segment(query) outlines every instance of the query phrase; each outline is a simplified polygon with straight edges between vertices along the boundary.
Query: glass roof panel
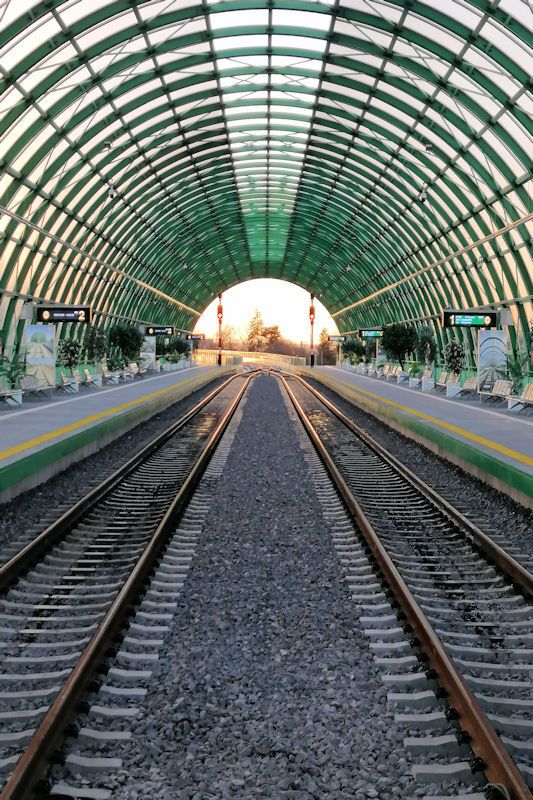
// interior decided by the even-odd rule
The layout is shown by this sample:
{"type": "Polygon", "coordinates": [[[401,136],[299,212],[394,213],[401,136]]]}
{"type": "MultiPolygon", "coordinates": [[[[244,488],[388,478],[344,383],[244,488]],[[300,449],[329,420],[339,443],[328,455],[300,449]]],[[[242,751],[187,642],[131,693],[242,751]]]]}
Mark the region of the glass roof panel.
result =
{"type": "MultiPolygon", "coordinates": [[[[530,142],[526,128],[533,106],[526,75],[531,74],[531,7],[520,0],[486,4],[476,0],[421,0],[407,5],[396,0],[343,0],[311,4],[294,0],[254,5],[238,0],[200,4],[185,0],[12,0],[0,7],[0,66],[0,154],[8,157],[0,183],[0,204],[18,213],[17,221],[1,219],[3,284],[38,295],[38,281],[28,276],[16,287],[11,264],[28,260],[28,250],[18,241],[30,237],[30,222],[82,244],[88,240],[114,264],[145,278],[147,290],[122,277],[126,291],[100,302],[111,315],[144,306],[155,289],[160,317],[188,327],[214,293],[250,275],[275,274],[323,294],[341,325],[349,328],[356,321],[378,324],[393,292],[386,287],[400,277],[427,314],[427,298],[418,297],[422,283],[434,290],[447,271],[433,266],[436,254],[459,250],[468,237],[524,220],[529,208],[527,197],[530,142]],[[345,238],[363,208],[366,227],[345,238]],[[181,263],[185,252],[189,268],[167,275],[166,265],[181,263]],[[421,264],[430,268],[423,282],[411,278],[421,264]],[[431,198],[423,210],[417,201],[424,186],[431,198]],[[110,180],[120,190],[112,203],[107,195],[110,180]],[[374,264],[380,274],[360,284],[374,264]],[[383,287],[383,297],[372,297],[374,287],[383,287]]],[[[505,237],[519,248],[499,259],[500,269],[520,272],[519,279],[503,273],[499,286],[531,294],[531,267],[518,226],[505,237]]],[[[75,297],[81,283],[67,270],[49,299],[75,297]]],[[[469,270],[465,278],[479,297],[489,284],[469,270]]],[[[72,256],[72,263],[94,263],[89,252],[72,256]]],[[[509,247],[501,235],[484,247],[509,247]]],[[[103,278],[109,275],[104,260],[93,267],[103,278]]]]}

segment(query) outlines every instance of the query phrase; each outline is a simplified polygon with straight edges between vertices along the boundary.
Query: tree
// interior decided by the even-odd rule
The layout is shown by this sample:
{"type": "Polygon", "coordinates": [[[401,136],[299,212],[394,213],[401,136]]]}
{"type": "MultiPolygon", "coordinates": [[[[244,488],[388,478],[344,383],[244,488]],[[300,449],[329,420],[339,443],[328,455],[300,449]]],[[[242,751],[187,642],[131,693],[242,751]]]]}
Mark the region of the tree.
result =
{"type": "Polygon", "coordinates": [[[406,354],[411,353],[415,350],[417,342],[416,330],[411,326],[404,323],[400,322],[388,325],[383,328],[383,335],[381,343],[382,347],[386,352],[389,358],[398,360],[403,370],[403,364],[406,354]]]}
{"type": "Polygon", "coordinates": [[[144,337],[136,326],[123,323],[118,323],[109,330],[109,342],[112,346],[117,347],[128,361],[134,360],[139,357],[140,350],[144,337]]]}
{"type": "Polygon", "coordinates": [[[335,364],[335,356],[332,350],[331,345],[329,341],[329,334],[326,328],[323,328],[320,333],[319,338],[319,343],[318,348],[321,358],[321,364],[335,364]]]}
{"type": "Polygon", "coordinates": [[[249,324],[246,342],[247,349],[254,352],[262,349],[264,342],[263,331],[265,327],[260,313],[257,308],[249,324]]]}
{"type": "Polygon", "coordinates": [[[320,333],[319,338],[319,342],[318,349],[322,351],[330,350],[329,334],[327,329],[323,328],[320,333]]]}
{"type": "Polygon", "coordinates": [[[89,326],[85,338],[85,349],[88,360],[92,361],[96,363],[101,361],[105,357],[108,343],[107,336],[103,331],[94,326],[89,326]]]}
{"type": "Polygon", "coordinates": [[[235,328],[229,324],[225,324],[222,328],[222,345],[225,350],[233,350],[235,347],[235,343],[236,337],[235,328]]]}
{"type": "Polygon", "coordinates": [[[417,358],[419,362],[423,362],[428,369],[433,362],[434,362],[437,349],[432,327],[427,325],[424,325],[419,327],[417,334],[417,358]]]}
{"type": "Polygon", "coordinates": [[[456,341],[451,341],[445,346],[444,353],[445,368],[450,371],[455,375],[459,375],[463,368],[465,360],[465,352],[462,344],[456,341]]]}
{"type": "Polygon", "coordinates": [[[277,344],[282,338],[280,330],[278,325],[274,325],[276,326],[263,327],[262,331],[262,335],[265,341],[265,350],[272,352],[274,352],[277,344]]]}
{"type": "Polygon", "coordinates": [[[79,363],[82,351],[82,345],[78,341],[71,339],[64,339],[60,341],[58,351],[58,360],[61,366],[63,366],[71,370],[79,363]]]}

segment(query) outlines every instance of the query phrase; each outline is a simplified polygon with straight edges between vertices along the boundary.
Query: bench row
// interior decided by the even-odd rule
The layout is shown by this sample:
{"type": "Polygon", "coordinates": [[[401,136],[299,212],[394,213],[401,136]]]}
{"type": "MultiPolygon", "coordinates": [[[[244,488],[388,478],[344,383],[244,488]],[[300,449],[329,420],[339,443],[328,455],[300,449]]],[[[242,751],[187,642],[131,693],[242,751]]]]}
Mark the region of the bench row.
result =
{"type": "Polygon", "coordinates": [[[446,371],[442,372],[437,381],[434,380],[431,371],[427,371],[420,377],[413,377],[410,370],[404,370],[399,366],[385,364],[377,366],[360,364],[355,367],[344,363],[343,368],[353,371],[359,374],[395,382],[399,384],[407,383],[410,388],[419,388],[423,391],[444,391],[447,397],[459,398],[470,395],[479,395],[481,402],[507,402],[508,411],[519,412],[533,406],[533,383],[527,384],[520,395],[513,394],[511,381],[501,379],[495,381],[493,388],[489,391],[479,391],[477,376],[467,377],[462,385],[456,375],[446,371]]]}
{"type": "Polygon", "coordinates": [[[20,389],[11,389],[5,376],[0,376],[0,400],[10,406],[21,406],[24,397],[37,396],[52,396],[55,391],[63,391],[69,393],[78,393],[81,387],[100,389],[105,383],[116,384],[143,377],[147,370],[132,362],[128,367],[117,371],[104,370],[100,373],[93,374],[86,367],[82,370],[74,369],[71,376],[60,370],[60,381],[54,385],[44,383],[33,375],[25,375],[20,380],[20,389]]]}

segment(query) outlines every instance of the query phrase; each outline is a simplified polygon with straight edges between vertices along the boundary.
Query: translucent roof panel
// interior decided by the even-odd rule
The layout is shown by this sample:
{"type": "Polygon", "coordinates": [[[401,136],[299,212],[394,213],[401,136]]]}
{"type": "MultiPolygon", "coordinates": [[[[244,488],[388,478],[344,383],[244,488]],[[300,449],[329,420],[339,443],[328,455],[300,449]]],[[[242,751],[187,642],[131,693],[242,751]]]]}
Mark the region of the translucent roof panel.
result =
{"type": "Polygon", "coordinates": [[[521,0],[484,3],[473,0],[317,0],[274,0],[250,6],[245,0],[128,0],[0,0],[0,155],[4,167],[0,182],[0,287],[6,339],[15,339],[20,298],[67,302],[86,298],[105,323],[120,318],[169,324],[188,329],[215,294],[249,277],[271,276],[298,283],[322,298],[343,331],[403,319],[436,322],[443,304],[511,305],[520,332],[527,337],[533,282],[530,248],[531,202],[531,6],[521,0]]]}

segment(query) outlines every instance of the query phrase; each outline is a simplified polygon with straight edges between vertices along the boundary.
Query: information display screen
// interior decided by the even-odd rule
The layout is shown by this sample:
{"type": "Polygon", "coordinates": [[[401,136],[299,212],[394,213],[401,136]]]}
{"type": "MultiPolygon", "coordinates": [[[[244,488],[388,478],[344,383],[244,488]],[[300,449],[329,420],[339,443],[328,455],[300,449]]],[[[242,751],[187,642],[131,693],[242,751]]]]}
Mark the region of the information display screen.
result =
{"type": "Polygon", "coordinates": [[[187,340],[191,341],[198,340],[204,340],[205,338],[205,334],[201,334],[199,333],[197,334],[187,334],[187,340]]]}
{"type": "Polygon", "coordinates": [[[333,335],[328,337],[329,341],[332,342],[341,342],[341,343],[346,341],[346,336],[340,335],[333,335]]]}
{"type": "Polygon", "coordinates": [[[89,306],[37,306],[37,321],[47,323],[71,322],[92,323],[92,308],[89,306]]]}
{"type": "Polygon", "coordinates": [[[175,328],[172,326],[146,326],[145,336],[157,336],[161,335],[168,336],[173,336],[175,333],[175,328]]]}
{"type": "Polygon", "coordinates": [[[498,313],[494,311],[473,312],[461,310],[444,310],[442,313],[442,323],[444,328],[457,327],[486,328],[496,327],[498,323],[498,313]]]}
{"type": "Polygon", "coordinates": [[[383,334],[383,331],[379,329],[359,329],[359,336],[362,338],[381,338],[383,334]]]}

